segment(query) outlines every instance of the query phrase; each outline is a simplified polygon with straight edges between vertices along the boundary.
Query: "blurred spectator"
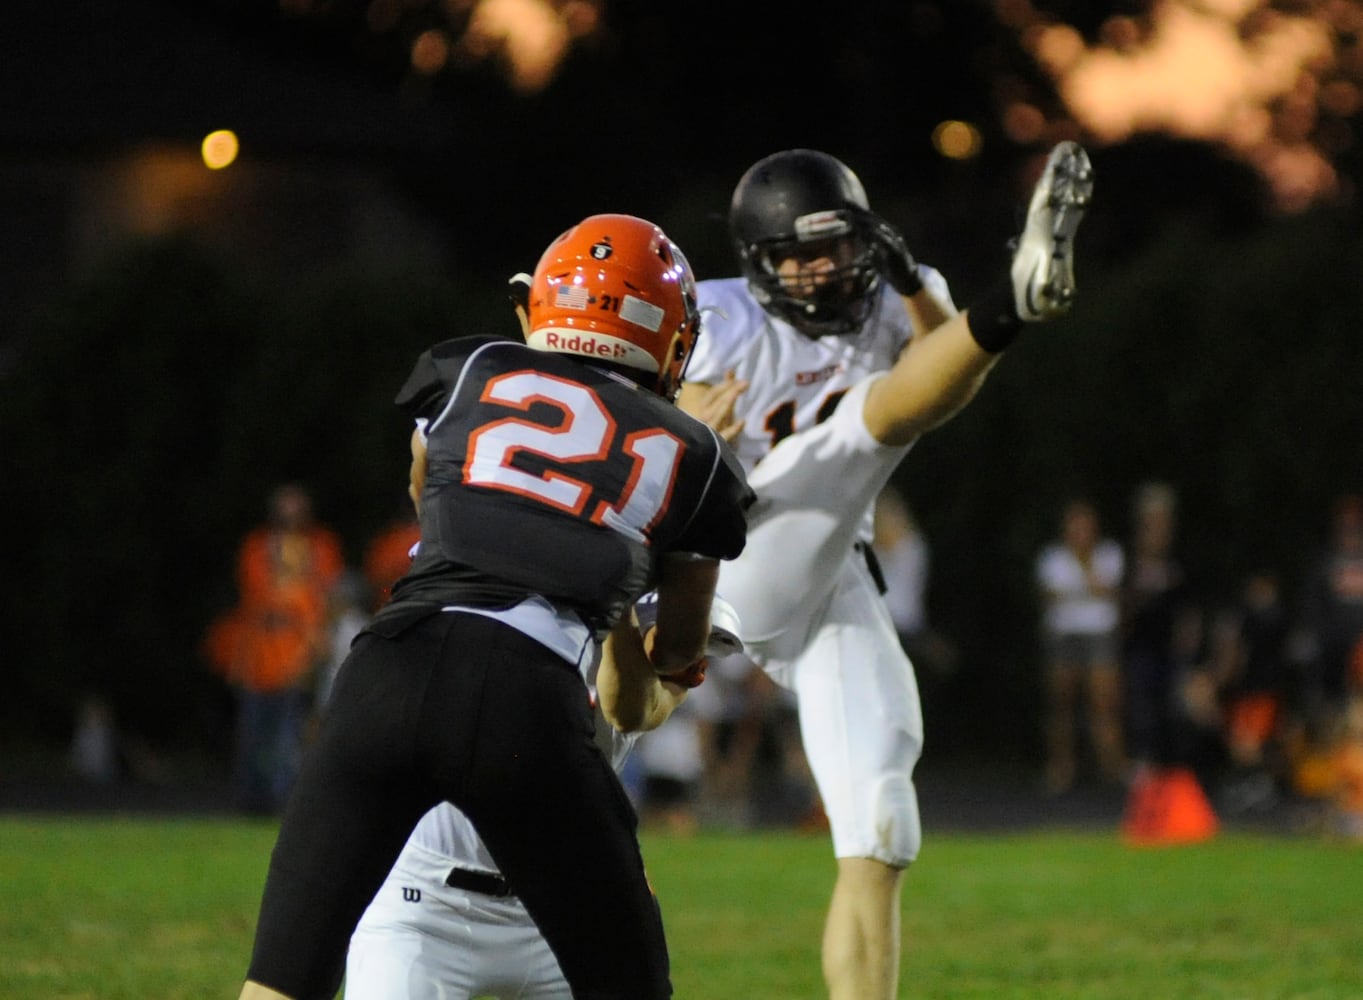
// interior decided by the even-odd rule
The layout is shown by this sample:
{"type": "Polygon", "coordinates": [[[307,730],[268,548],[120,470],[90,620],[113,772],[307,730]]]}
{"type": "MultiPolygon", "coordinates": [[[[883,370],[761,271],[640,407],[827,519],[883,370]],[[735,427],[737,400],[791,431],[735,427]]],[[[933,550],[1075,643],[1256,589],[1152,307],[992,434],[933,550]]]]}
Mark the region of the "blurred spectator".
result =
{"type": "Polygon", "coordinates": [[[345,568],[340,543],[334,531],[314,523],[311,496],[298,484],[284,484],[269,495],[267,523],[248,533],[239,548],[237,562],[239,604],[211,627],[208,643],[210,657],[234,688],[237,705],[234,774],[236,805],[247,812],[275,813],[283,804],[297,771],[315,671],[329,648],[328,615],[331,590],[345,568]]]}
{"type": "Polygon", "coordinates": [[[688,703],[696,715],[704,773],[700,793],[702,819],[729,828],[745,828],[752,823],[752,798],[754,771],[763,734],[764,694],[769,697],[774,686],[762,671],[743,653],[735,653],[711,661],[704,684],[691,692],[688,703]]]}
{"type": "Polygon", "coordinates": [[[745,655],[737,653],[712,659],[704,684],[694,689],[665,725],[642,735],[621,776],[645,826],[687,836],[703,826],[739,830],[762,826],[827,828],[803,751],[794,699],[745,655]]]}
{"type": "Polygon", "coordinates": [[[763,718],[762,741],[759,747],[753,798],[756,824],[760,826],[794,826],[803,832],[828,832],[829,823],[804,747],[800,726],[798,701],[790,691],[775,684],[765,672],[756,678],[763,718]]]}
{"type": "Polygon", "coordinates": [[[1363,840],[1363,693],[1355,693],[1348,698],[1342,711],[1331,718],[1327,728],[1316,730],[1308,728],[1296,733],[1290,743],[1293,790],[1297,797],[1296,821],[1299,827],[1353,840],[1363,840]]]}
{"type": "Polygon", "coordinates": [[[388,601],[393,584],[409,570],[412,560],[411,551],[420,538],[420,526],[410,502],[406,502],[403,516],[388,524],[372,539],[365,552],[363,560],[364,575],[371,593],[371,606],[374,611],[388,601]]]}
{"type": "Polygon", "coordinates": [[[689,697],[672,714],[665,724],[643,734],[636,745],[634,756],[639,758],[639,808],[641,825],[684,836],[694,834],[699,826],[697,807],[704,767],[700,729],[696,709],[689,697]]]}
{"type": "Polygon", "coordinates": [[[1123,550],[1116,541],[1102,536],[1098,512],[1088,500],[1074,498],[1063,508],[1059,537],[1043,549],[1036,565],[1036,579],[1044,600],[1042,627],[1045,691],[1046,789],[1054,795],[1068,790],[1076,780],[1076,725],[1080,695],[1086,695],[1087,728],[1102,776],[1110,781],[1121,781],[1125,770],[1122,744],[1118,634],[1119,616],[1118,595],[1124,568],[1123,550]]]}
{"type": "Polygon", "coordinates": [[[1351,694],[1346,704],[1340,729],[1340,735],[1334,754],[1335,776],[1330,813],[1330,832],[1350,840],[1363,841],[1363,691],[1351,694]]]}
{"type": "Polygon", "coordinates": [[[689,700],[697,716],[704,771],[700,793],[700,818],[703,823],[732,829],[765,826],[791,826],[811,816],[811,804],[818,801],[798,729],[795,699],[744,654],[734,654],[712,662],[705,684],[693,691],[689,700]]]}
{"type": "MultiPolygon", "coordinates": [[[[1174,553],[1177,521],[1177,496],[1168,484],[1152,482],[1139,487],[1133,503],[1133,527],[1122,591],[1124,692],[1127,748],[1138,778],[1155,769],[1181,761],[1179,703],[1181,682],[1199,659],[1202,642],[1202,613],[1194,600],[1184,567],[1174,553]]],[[[1184,696],[1199,690],[1195,683],[1184,696]]]]}
{"type": "Polygon", "coordinates": [[[339,670],[350,650],[351,643],[372,617],[373,598],[371,589],[363,575],[352,570],[346,570],[331,589],[328,616],[327,646],[319,669],[314,692],[314,714],[320,713],[327,701],[339,670]]]}
{"type": "Polygon", "coordinates": [[[1237,605],[1214,627],[1210,661],[1223,711],[1223,739],[1229,772],[1220,793],[1223,806],[1231,813],[1260,812],[1276,805],[1288,779],[1282,735],[1291,695],[1291,673],[1287,657],[1289,622],[1277,573],[1261,569],[1247,576],[1237,605]]]}
{"type": "Polygon", "coordinates": [[[954,670],[956,655],[954,648],[930,626],[926,603],[930,566],[930,548],[907,502],[898,490],[890,485],[878,496],[874,511],[874,530],[872,546],[881,568],[886,588],[885,599],[904,650],[920,673],[944,675],[954,670]]]}
{"type": "Polygon", "coordinates": [[[69,755],[71,769],[82,778],[93,783],[104,784],[118,779],[124,773],[124,764],[118,731],[113,710],[107,700],[96,694],[88,694],[78,704],[69,755]]]}
{"type": "Polygon", "coordinates": [[[1360,654],[1360,640],[1363,636],[1363,497],[1347,495],[1337,499],[1332,512],[1330,537],[1325,550],[1319,556],[1305,588],[1303,622],[1309,652],[1305,707],[1313,727],[1321,731],[1333,729],[1333,721],[1343,714],[1355,661],[1360,654]]]}

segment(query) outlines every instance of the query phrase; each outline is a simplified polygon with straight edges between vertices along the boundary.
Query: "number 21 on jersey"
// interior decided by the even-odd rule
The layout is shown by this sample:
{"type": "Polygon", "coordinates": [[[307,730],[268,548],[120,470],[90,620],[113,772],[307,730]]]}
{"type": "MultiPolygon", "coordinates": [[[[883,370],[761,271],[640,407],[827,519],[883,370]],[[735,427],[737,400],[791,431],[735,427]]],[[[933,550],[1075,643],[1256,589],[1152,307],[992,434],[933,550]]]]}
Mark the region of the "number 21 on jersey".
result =
{"type": "Polygon", "coordinates": [[[647,545],[647,532],[667,508],[683,449],[682,441],[662,428],[650,428],[623,435],[595,391],[579,383],[535,371],[517,371],[490,378],[480,399],[523,410],[527,416],[511,416],[481,425],[469,435],[464,483],[511,492],[605,526],[647,545]],[[617,449],[632,458],[633,468],[619,497],[598,497],[599,488],[585,480],[552,469],[537,475],[512,466],[517,454],[534,454],[568,466],[605,460],[617,449]],[[534,402],[547,404],[562,413],[562,421],[555,427],[529,419],[528,412],[534,402]]]}

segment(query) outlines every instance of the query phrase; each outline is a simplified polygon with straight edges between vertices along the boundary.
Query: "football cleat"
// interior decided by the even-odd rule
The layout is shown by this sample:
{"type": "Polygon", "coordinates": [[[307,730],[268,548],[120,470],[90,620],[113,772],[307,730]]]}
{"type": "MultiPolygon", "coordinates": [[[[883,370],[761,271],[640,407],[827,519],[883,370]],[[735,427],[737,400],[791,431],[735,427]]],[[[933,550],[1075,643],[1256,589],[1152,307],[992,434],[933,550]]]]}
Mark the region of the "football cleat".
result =
{"type": "Polygon", "coordinates": [[[1016,310],[1020,318],[1029,322],[1051,318],[1068,310],[1076,294],[1073,266],[1073,239],[1092,197],[1093,173],[1087,152],[1075,142],[1067,141],[1058,144],[1051,152],[1031,197],[1023,230],[1018,240],[1011,267],[1016,310]]]}

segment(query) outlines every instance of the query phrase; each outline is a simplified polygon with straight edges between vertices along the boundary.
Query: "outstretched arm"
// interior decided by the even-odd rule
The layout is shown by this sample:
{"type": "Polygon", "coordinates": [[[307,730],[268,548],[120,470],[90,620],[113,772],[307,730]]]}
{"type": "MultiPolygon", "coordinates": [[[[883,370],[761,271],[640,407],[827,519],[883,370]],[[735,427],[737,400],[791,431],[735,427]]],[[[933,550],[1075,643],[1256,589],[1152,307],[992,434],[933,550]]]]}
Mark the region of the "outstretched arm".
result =
{"type": "Polygon", "coordinates": [[[916,339],[920,339],[938,328],[957,315],[958,311],[949,300],[941,298],[922,281],[923,271],[910,252],[902,235],[894,225],[868,212],[865,221],[881,277],[899,294],[912,321],[916,339]]]}
{"type": "Polygon", "coordinates": [[[940,299],[928,287],[922,287],[915,293],[901,297],[913,323],[915,332],[914,340],[921,340],[959,314],[953,305],[940,299]]]}
{"type": "Polygon", "coordinates": [[[882,276],[900,295],[916,332],[886,376],[875,383],[867,395],[863,413],[867,428],[881,444],[905,445],[950,418],[970,401],[978,390],[995,358],[981,349],[970,334],[966,319],[948,302],[938,297],[921,280],[922,272],[895,226],[872,216],[871,231],[882,276]]]}

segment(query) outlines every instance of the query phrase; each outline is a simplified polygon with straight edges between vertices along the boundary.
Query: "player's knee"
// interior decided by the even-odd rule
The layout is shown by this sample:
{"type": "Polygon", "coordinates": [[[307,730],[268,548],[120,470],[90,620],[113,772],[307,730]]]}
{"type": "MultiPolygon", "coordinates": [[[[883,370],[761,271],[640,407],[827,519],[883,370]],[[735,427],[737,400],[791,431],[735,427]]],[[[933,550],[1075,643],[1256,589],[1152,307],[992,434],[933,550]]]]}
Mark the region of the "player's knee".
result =
{"type": "Polygon", "coordinates": [[[878,858],[894,865],[906,865],[916,858],[921,846],[921,826],[916,790],[907,775],[890,775],[880,779],[876,787],[873,804],[878,858]]]}

